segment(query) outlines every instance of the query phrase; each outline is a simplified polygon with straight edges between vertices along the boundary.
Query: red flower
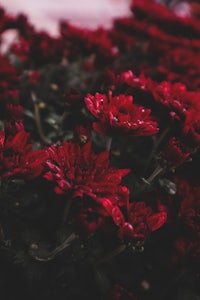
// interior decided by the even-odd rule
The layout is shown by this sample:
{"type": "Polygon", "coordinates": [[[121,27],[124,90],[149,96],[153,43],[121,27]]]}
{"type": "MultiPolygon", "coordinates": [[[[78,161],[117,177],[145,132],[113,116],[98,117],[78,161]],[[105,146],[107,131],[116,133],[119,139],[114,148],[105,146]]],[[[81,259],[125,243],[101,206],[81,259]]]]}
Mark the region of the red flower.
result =
{"type": "Polygon", "coordinates": [[[30,45],[28,41],[27,41],[22,37],[20,37],[19,40],[13,43],[10,50],[11,50],[11,52],[20,58],[22,62],[26,62],[27,60],[30,49],[30,45]]]}
{"type": "Polygon", "coordinates": [[[183,125],[183,136],[185,141],[192,147],[199,147],[200,145],[200,105],[199,107],[195,107],[195,105],[191,110],[187,112],[185,121],[183,125]]]}
{"type": "Polygon", "coordinates": [[[13,91],[13,86],[15,91],[16,90],[16,86],[19,82],[18,73],[17,69],[12,66],[7,59],[0,55],[0,63],[1,67],[0,72],[0,79],[1,77],[0,84],[0,102],[9,99],[11,97],[10,92],[13,91]]]}
{"type": "Polygon", "coordinates": [[[93,123],[93,127],[99,134],[108,133],[111,131],[115,131],[124,132],[132,135],[133,136],[147,136],[152,135],[157,133],[158,131],[157,123],[153,121],[150,116],[151,110],[149,109],[145,109],[144,107],[133,104],[133,97],[121,94],[121,95],[113,97],[110,90],[107,97],[105,94],[96,93],[95,96],[88,94],[85,98],[85,102],[88,109],[100,122],[93,123]]]}
{"type": "Polygon", "coordinates": [[[71,25],[66,22],[62,22],[60,30],[63,37],[64,42],[66,43],[67,49],[69,53],[69,58],[79,56],[87,57],[90,55],[95,54],[95,64],[97,68],[107,65],[113,62],[113,61],[117,56],[117,50],[112,43],[107,30],[100,28],[93,30],[81,29],[75,26],[71,25]],[[81,53],[80,51],[81,48],[81,53]]]}
{"type": "Polygon", "coordinates": [[[162,156],[166,161],[169,166],[173,167],[177,167],[181,165],[190,155],[192,151],[192,150],[188,148],[184,145],[178,140],[174,137],[173,137],[165,144],[162,151],[161,152],[162,156]]]}
{"type": "Polygon", "coordinates": [[[177,187],[178,194],[182,202],[181,203],[179,211],[179,216],[182,220],[192,231],[196,236],[200,237],[200,188],[198,187],[193,187],[189,185],[187,181],[177,181],[177,187]]]}
{"type": "Polygon", "coordinates": [[[153,107],[156,104],[157,111],[163,113],[170,115],[172,119],[176,119],[184,122],[186,117],[188,120],[188,128],[189,126],[189,116],[192,115],[191,119],[194,118],[199,118],[200,110],[200,104],[199,99],[200,95],[198,91],[193,92],[188,90],[184,84],[180,83],[173,83],[165,81],[159,83],[155,82],[141,74],[138,77],[130,70],[117,75],[111,72],[109,73],[112,89],[114,86],[115,92],[119,89],[123,88],[126,92],[126,93],[142,95],[142,99],[146,99],[147,103],[152,104],[153,107]]]}
{"type": "Polygon", "coordinates": [[[173,84],[169,82],[165,81],[160,83],[161,84],[154,83],[149,81],[147,88],[152,94],[156,102],[167,108],[172,118],[175,118],[180,120],[184,120],[185,117],[187,112],[194,108],[198,110],[199,110],[200,106],[199,105],[199,94],[197,93],[191,92],[187,90],[185,85],[178,83],[173,84]]]}
{"type": "Polygon", "coordinates": [[[145,77],[144,74],[140,74],[140,76],[138,77],[130,70],[128,70],[116,75],[114,72],[110,71],[108,71],[108,75],[110,79],[112,85],[114,85],[115,89],[124,85],[128,86],[127,87],[137,88],[142,90],[146,90],[148,82],[152,82],[150,79],[145,77]]]}
{"type": "Polygon", "coordinates": [[[0,179],[12,177],[19,177],[25,179],[32,179],[40,175],[43,169],[43,164],[46,158],[46,153],[42,150],[32,151],[32,146],[30,143],[30,135],[21,129],[16,135],[12,136],[8,136],[5,141],[5,135],[3,131],[0,131],[0,179]]]}
{"type": "Polygon", "coordinates": [[[23,111],[23,107],[21,105],[7,104],[6,107],[7,118],[13,120],[17,121],[22,119],[23,111]]]}
{"type": "Polygon", "coordinates": [[[99,154],[95,154],[92,150],[90,141],[81,148],[79,145],[72,142],[64,142],[57,146],[51,146],[47,149],[48,159],[45,164],[47,171],[44,176],[46,179],[55,183],[55,192],[59,194],[64,194],[71,193],[73,197],[81,197],[86,195],[97,201],[101,202],[103,197],[111,199],[115,203],[120,203],[120,201],[124,201],[124,198],[127,198],[127,193],[120,184],[121,184],[122,177],[129,173],[129,169],[119,169],[109,166],[109,152],[103,152],[99,154]]]}
{"type": "Polygon", "coordinates": [[[89,127],[84,127],[80,125],[79,127],[79,125],[75,127],[74,134],[74,140],[76,140],[82,144],[84,144],[90,140],[91,135],[91,131],[89,127]]]}
{"type": "Polygon", "coordinates": [[[24,130],[24,128],[23,121],[21,120],[13,122],[6,122],[5,125],[5,130],[6,134],[14,135],[18,132],[22,130],[24,130]]]}
{"type": "Polygon", "coordinates": [[[32,86],[36,86],[39,82],[41,77],[41,73],[39,71],[35,70],[32,70],[28,72],[28,80],[30,85],[32,86]]]}
{"type": "Polygon", "coordinates": [[[145,202],[139,202],[129,203],[127,206],[127,222],[126,220],[119,207],[118,207],[109,201],[104,199],[103,205],[104,207],[112,218],[114,222],[119,228],[119,233],[118,231],[119,238],[123,239],[124,237],[128,237],[134,240],[142,240],[146,239],[151,232],[155,231],[161,227],[165,224],[167,219],[167,215],[166,211],[164,207],[160,207],[160,212],[154,212],[151,207],[146,206],[145,202]]]}
{"type": "MultiPolygon", "coordinates": [[[[199,89],[200,85],[199,75],[200,69],[200,65],[199,63],[200,55],[198,50],[192,48],[191,41],[188,48],[180,45],[172,49],[168,49],[168,51],[165,51],[159,59],[157,71],[163,76],[164,75],[166,79],[172,82],[181,82],[185,84],[190,90],[195,90],[199,89]]],[[[179,39],[179,43],[183,43],[183,40],[179,39]]],[[[199,49],[199,46],[196,47],[199,49]]]]}
{"type": "Polygon", "coordinates": [[[176,261],[180,258],[180,254],[182,256],[188,256],[194,260],[200,262],[200,244],[199,240],[192,240],[191,238],[187,238],[182,236],[178,236],[180,237],[177,237],[175,244],[178,256],[176,257],[175,255],[175,261],[176,261]]]}
{"type": "Polygon", "coordinates": [[[76,89],[72,88],[65,94],[64,98],[65,96],[65,104],[66,108],[77,109],[82,103],[82,97],[81,95],[76,89]]]}
{"type": "Polygon", "coordinates": [[[5,129],[6,135],[14,135],[18,132],[25,129],[24,128],[24,127],[22,119],[23,112],[23,108],[21,105],[7,104],[6,107],[6,118],[5,129]]]}
{"type": "Polygon", "coordinates": [[[78,211],[78,212],[75,217],[76,227],[78,227],[79,232],[81,232],[84,234],[89,234],[93,233],[99,229],[103,223],[105,219],[106,213],[103,209],[101,205],[101,204],[94,202],[93,199],[88,197],[86,198],[83,197],[80,201],[76,203],[78,211]]]}
{"type": "Polygon", "coordinates": [[[167,215],[166,211],[155,212],[143,202],[135,202],[131,204],[130,205],[129,214],[128,218],[128,222],[125,222],[119,232],[119,235],[122,239],[124,236],[128,236],[134,239],[144,239],[152,232],[157,230],[161,227],[166,223],[167,215]]]}

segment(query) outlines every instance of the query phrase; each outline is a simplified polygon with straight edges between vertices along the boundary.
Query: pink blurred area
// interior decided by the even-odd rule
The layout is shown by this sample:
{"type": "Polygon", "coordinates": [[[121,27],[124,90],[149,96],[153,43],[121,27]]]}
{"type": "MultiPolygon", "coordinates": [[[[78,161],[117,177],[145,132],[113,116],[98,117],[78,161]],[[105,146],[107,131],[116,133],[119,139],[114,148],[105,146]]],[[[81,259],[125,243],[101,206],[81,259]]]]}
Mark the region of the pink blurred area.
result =
{"type": "Polygon", "coordinates": [[[94,28],[100,25],[106,27],[110,27],[112,23],[113,18],[121,16],[125,16],[129,14],[129,10],[130,0],[56,0],[28,0],[1,0],[1,4],[6,10],[6,11],[15,15],[18,13],[23,13],[28,16],[30,21],[36,28],[40,29],[44,29],[54,35],[58,34],[58,20],[69,20],[72,24],[89,28],[94,28]]]}

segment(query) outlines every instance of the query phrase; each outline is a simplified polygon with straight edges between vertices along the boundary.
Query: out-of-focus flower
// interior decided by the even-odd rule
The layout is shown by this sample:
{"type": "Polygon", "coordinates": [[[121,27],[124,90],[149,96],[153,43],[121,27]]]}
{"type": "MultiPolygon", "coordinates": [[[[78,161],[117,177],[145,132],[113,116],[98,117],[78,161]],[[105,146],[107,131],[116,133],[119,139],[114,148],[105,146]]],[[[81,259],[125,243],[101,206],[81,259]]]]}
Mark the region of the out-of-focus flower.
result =
{"type": "Polygon", "coordinates": [[[77,109],[82,103],[82,97],[81,95],[76,89],[72,88],[65,94],[64,98],[65,102],[65,104],[66,108],[77,109]]]}
{"type": "Polygon", "coordinates": [[[179,211],[179,216],[182,220],[191,230],[195,236],[196,236],[200,237],[200,188],[198,187],[194,187],[190,186],[188,182],[183,180],[178,182],[177,181],[178,193],[178,194],[181,200],[181,203],[179,211]]]}
{"type": "Polygon", "coordinates": [[[196,93],[188,91],[185,85],[180,83],[177,83],[173,84],[169,82],[165,81],[164,82],[158,83],[152,83],[148,85],[147,90],[151,91],[152,94],[154,99],[157,103],[161,105],[168,110],[172,118],[175,118],[184,121],[185,118],[187,113],[195,108],[197,112],[200,110],[199,99],[199,93],[196,93]]]}
{"type": "Polygon", "coordinates": [[[30,49],[30,45],[28,41],[27,41],[23,38],[18,38],[20,39],[16,42],[12,44],[10,51],[21,59],[22,62],[26,62],[27,60],[30,49]]]}
{"type": "Polygon", "coordinates": [[[182,236],[180,236],[176,238],[175,244],[177,252],[177,258],[175,255],[175,261],[176,261],[180,259],[180,257],[188,257],[192,258],[195,262],[200,261],[200,243],[198,240],[194,239],[190,239],[186,237],[182,236]]]}
{"type": "Polygon", "coordinates": [[[100,122],[93,122],[93,127],[97,132],[101,134],[115,132],[125,133],[129,134],[133,136],[148,136],[156,134],[158,131],[158,124],[150,117],[151,110],[135,104],[133,104],[133,97],[122,94],[118,96],[112,96],[112,92],[109,90],[108,96],[104,94],[96,93],[95,96],[89,94],[85,97],[85,101],[87,108],[100,122]]]}
{"type": "Polygon", "coordinates": [[[40,79],[41,75],[39,71],[36,70],[32,70],[28,72],[28,78],[29,84],[33,86],[37,85],[40,79]]]}
{"type": "MultiPolygon", "coordinates": [[[[195,106],[194,106],[190,109],[191,110],[187,112],[185,121],[183,125],[183,135],[184,139],[191,147],[195,147],[195,148],[200,146],[200,107],[199,107],[195,109],[195,106]]],[[[199,97],[198,101],[200,99],[199,97]]]]}
{"type": "Polygon", "coordinates": [[[182,47],[178,46],[176,47],[170,48],[161,55],[158,59],[158,64],[157,71],[162,77],[164,76],[167,81],[176,82],[181,82],[185,84],[190,90],[197,90],[200,86],[200,82],[199,78],[200,70],[199,57],[200,59],[199,51],[197,49],[193,49],[192,45],[189,47],[182,47]]]}
{"type": "Polygon", "coordinates": [[[76,127],[74,131],[74,139],[81,143],[82,144],[84,144],[90,140],[91,135],[91,131],[89,127],[77,126],[76,127]]]}
{"type": "Polygon", "coordinates": [[[7,104],[6,107],[6,116],[5,129],[6,135],[14,135],[18,132],[22,130],[24,130],[23,120],[23,108],[21,105],[7,104]]]}
{"type": "Polygon", "coordinates": [[[7,119],[11,119],[16,121],[21,120],[22,120],[23,111],[23,107],[21,105],[7,104],[6,108],[7,118],[7,119]]]}
{"type": "Polygon", "coordinates": [[[17,90],[19,81],[19,75],[17,69],[12,66],[7,59],[0,55],[0,63],[1,67],[0,72],[0,102],[3,102],[10,98],[12,98],[12,95],[9,93],[17,90]]]}
{"type": "Polygon", "coordinates": [[[69,53],[68,54],[69,58],[73,59],[75,55],[77,56],[87,57],[94,53],[95,57],[95,65],[97,68],[101,68],[113,62],[113,61],[118,55],[117,50],[110,37],[108,31],[101,28],[95,30],[81,29],[69,24],[66,22],[62,22],[60,28],[61,34],[63,38],[64,43],[69,53]],[[80,51],[81,48],[81,53],[80,51]]]}
{"type": "Polygon", "coordinates": [[[147,0],[133,0],[132,10],[136,18],[140,20],[145,20],[150,23],[152,22],[158,26],[164,31],[168,32],[172,35],[176,35],[186,37],[194,37],[198,36],[199,32],[199,20],[186,16],[184,17],[174,13],[165,6],[157,3],[153,0],[145,1],[147,0]]]}

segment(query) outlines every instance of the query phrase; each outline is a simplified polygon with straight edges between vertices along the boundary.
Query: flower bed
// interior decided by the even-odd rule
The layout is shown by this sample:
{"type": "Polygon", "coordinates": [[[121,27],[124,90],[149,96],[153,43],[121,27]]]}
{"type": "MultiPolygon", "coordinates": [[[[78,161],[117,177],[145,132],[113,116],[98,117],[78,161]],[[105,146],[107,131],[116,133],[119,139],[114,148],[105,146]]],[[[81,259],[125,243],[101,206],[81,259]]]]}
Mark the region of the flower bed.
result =
{"type": "Polygon", "coordinates": [[[200,83],[199,79],[200,21],[196,15],[180,17],[173,12],[173,6],[168,7],[149,0],[134,0],[131,5],[132,16],[115,19],[111,29],[82,29],[61,21],[59,37],[53,37],[45,32],[39,32],[32,26],[24,15],[13,17],[0,8],[1,36],[11,29],[17,31],[17,37],[0,59],[1,64],[0,75],[0,217],[1,289],[2,299],[11,299],[15,296],[30,299],[70,299],[119,300],[132,299],[137,300],[174,299],[199,299],[200,225],[200,194],[199,177],[200,155],[200,83]]]}

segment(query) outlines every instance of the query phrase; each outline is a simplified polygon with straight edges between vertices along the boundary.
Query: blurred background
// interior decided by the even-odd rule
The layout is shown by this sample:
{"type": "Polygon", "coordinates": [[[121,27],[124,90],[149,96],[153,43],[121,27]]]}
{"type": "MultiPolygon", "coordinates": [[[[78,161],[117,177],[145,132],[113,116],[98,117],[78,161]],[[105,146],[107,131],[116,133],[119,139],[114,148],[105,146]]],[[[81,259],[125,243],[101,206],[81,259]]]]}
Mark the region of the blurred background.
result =
{"type": "Polygon", "coordinates": [[[45,29],[52,34],[55,35],[58,33],[58,20],[64,19],[69,21],[75,25],[80,25],[89,28],[94,28],[102,24],[105,27],[110,27],[112,23],[112,19],[119,16],[126,16],[130,13],[129,8],[130,0],[61,0],[34,0],[29,1],[25,0],[1,0],[1,5],[5,8],[7,12],[14,14],[22,13],[26,14],[31,22],[36,28],[41,29],[45,29]]]}

